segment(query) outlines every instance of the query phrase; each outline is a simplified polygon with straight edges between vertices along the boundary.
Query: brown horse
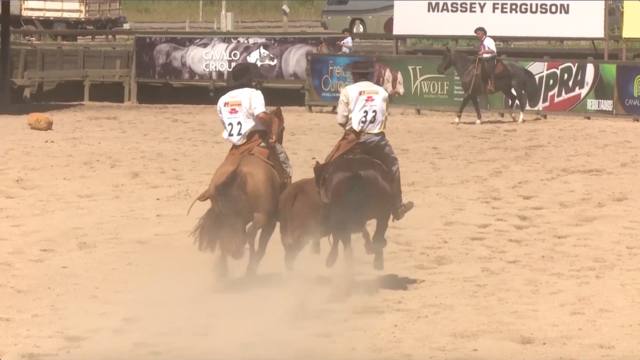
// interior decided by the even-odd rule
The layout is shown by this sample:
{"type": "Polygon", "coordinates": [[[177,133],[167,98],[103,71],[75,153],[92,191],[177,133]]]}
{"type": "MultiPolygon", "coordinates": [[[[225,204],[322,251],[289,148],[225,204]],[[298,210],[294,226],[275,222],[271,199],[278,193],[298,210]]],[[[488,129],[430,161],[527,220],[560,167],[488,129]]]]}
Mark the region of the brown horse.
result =
{"type": "Polygon", "coordinates": [[[370,219],[376,219],[376,227],[372,241],[372,251],[374,255],[374,268],[380,270],[384,269],[383,250],[386,245],[385,235],[391,213],[393,201],[392,180],[391,172],[378,161],[368,156],[354,154],[340,157],[329,163],[323,164],[316,163],[314,170],[316,183],[320,191],[320,198],[328,204],[328,225],[333,238],[332,248],[327,259],[327,265],[331,266],[335,263],[338,253],[338,242],[342,241],[348,263],[352,261],[351,237],[352,229],[362,229],[370,219]]]}
{"type": "MultiPolygon", "coordinates": [[[[328,208],[326,204],[321,201],[319,191],[313,178],[306,178],[293,183],[281,194],[279,202],[279,211],[280,231],[282,242],[285,252],[285,262],[287,269],[292,270],[295,259],[299,253],[307,244],[310,239],[313,243],[315,253],[320,253],[320,239],[330,235],[328,208]]],[[[354,230],[361,233],[365,241],[365,248],[368,253],[373,253],[369,231],[365,227],[354,230]]]]}
{"type": "MultiPolygon", "coordinates": [[[[225,276],[227,272],[227,255],[239,260],[243,255],[245,246],[249,244],[249,263],[247,269],[247,275],[254,275],[259,263],[263,257],[269,240],[274,231],[277,222],[278,200],[281,189],[281,181],[275,169],[263,159],[255,155],[247,155],[241,158],[236,168],[216,190],[215,195],[216,200],[199,221],[193,232],[198,248],[203,251],[208,250],[214,252],[216,247],[220,247],[220,275],[225,276]],[[259,230],[260,232],[258,248],[255,247],[255,238],[259,230]]],[[[276,137],[280,144],[283,138],[284,121],[281,108],[270,112],[272,116],[272,121],[280,123],[272,128],[281,128],[276,137]]]]}

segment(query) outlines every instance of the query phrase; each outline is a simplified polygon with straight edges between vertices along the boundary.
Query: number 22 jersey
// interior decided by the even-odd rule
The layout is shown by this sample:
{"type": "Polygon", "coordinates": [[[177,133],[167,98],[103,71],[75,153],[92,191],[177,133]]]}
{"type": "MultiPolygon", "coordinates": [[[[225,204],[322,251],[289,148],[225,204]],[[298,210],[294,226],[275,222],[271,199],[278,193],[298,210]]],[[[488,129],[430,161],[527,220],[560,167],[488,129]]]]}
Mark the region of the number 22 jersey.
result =
{"type": "Polygon", "coordinates": [[[256,115],[266,111],[264,97],[260,91],[252,88],[243,88],[230,91],[219,99],[217,106],[219,118],[223,125],[224,129],[222,134],[223,138],[227,139],[235,145],[240,145],[246,142],[247,136],[256,125],[254,119],[256,115]]]}
{"type": "Polygon", "coordinates": [[[387,116],[386,111],[388,100],[388,93],[380,86],[368,81],[362,81],[357,83],[346,86],[341,92],[337,110],[338,118],[338,123],[343,126],[352,128],[358,132],[376,134],[385,130],[387,116]]]}

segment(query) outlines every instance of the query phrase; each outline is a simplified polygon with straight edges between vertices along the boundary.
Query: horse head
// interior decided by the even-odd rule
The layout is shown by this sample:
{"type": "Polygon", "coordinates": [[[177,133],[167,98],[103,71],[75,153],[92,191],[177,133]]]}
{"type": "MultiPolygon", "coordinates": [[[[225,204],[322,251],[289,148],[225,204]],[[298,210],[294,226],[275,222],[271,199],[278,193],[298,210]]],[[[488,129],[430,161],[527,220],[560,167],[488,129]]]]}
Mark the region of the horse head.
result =
{"type": "Polygon", "coordinates": [[[440,74],[444,74],[448,69],[452,67],[453,63],[453,51],[448,47],[446,47],[446,48],[440,63],[437,68],[437,72],[440,74]]]}

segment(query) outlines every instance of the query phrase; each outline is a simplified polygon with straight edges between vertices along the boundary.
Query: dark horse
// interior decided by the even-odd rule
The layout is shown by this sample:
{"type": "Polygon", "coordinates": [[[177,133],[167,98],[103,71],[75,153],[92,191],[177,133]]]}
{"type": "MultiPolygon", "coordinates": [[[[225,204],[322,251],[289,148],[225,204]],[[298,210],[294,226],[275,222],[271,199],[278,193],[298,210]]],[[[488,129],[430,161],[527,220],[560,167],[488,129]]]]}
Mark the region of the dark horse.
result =
{"type": "MultiPolygon", "coordinates": [[[[278,201],[281,188],[281,182],[275,169],[264,160],[255,155],[247,155],[242,158],[236,168],[216,191],[216,206],[212,205],[200,219],[193,232],[197,244],[200,250],[209,250],[214,252],[218,246],[220,250],[220,275],[225,276],[227,272],[227,255],[239,260],[243,256],[245,245],[249,244],[249,263],[247,269],[247,275],[254,275],[259,263],[263,257],[268,243],[274,231],[277,221],[278,201]],[[260,230],[258,250],[255,246],[255,237],[260,230]]],[[[281,109],[278,108],[270,112],[274,121],[280,122],[275,128],[281,129],[277,135],[277,141],[282,144],[284,121],[281,109]]]]}
{"type": "MultiPolygon", "coordinates": [[[[509,101],[512,119],[516,121],[513,111],[517,100],[520,107],[519,123],[523,122],[527,102],[536,103],[538,94],[538,87],[533,73],[523,67],[513,63],[498,61],[496,66],[495,81],[495,92],[502,92],[509,101]]],[[[455,124],[459,123],[464,109],[471,99],[477,114],[476,124],[480,124],[482,119],[477,96],[485,92],[486,83],[481,73],[481,61],[477,59],[458,52],[453,51],[447,47],[437,69],[438,73],[443,74],[450,68],[454,67],[457,74],[461,81],[465,96],[456,116],[455,124]]]]}
{"type": "Polygon", "coordinates": [[[325,164],[316,163],[314,168],[315,180],[320,192],[320,198],[328,204],[328,226],[333,239],[332,247],[327,260],[327,266],[331,266],[335,263],[338,253],[338,243],[342,241],[348,263],[352,262],[351,234],[354,230],[363,229],[369,219],[376,219],[376,226],[371,245],[371,250],[374,255],[374,268],[380,270],[384,269],[383,250],[386,245],[385,235],[391,213],[393,179],[390,171],[379,162],[370,157],[357,154],[345,155],[325,164]]]}
{"type": "MultiPolygon", "coordinates": [[[[320,238],[330,235],[328,206],[321,200],[319,191],[313,178],[306,178],[295,182],[288,186],[281,195],[279,201],[279,215],[281,239],[285,252],[285,263],[288,270],[292,270],[295,259],[300,251],[306,246],[309,241],[313,241],[313,249],[315,253],[320,253],[320,238]]],[[[368,253],[372,253],[372,246],[369,231],[365,227],[358,229],[351,229],[355,232],[360,232],[365,240],[365,249],[368,253]]]]}

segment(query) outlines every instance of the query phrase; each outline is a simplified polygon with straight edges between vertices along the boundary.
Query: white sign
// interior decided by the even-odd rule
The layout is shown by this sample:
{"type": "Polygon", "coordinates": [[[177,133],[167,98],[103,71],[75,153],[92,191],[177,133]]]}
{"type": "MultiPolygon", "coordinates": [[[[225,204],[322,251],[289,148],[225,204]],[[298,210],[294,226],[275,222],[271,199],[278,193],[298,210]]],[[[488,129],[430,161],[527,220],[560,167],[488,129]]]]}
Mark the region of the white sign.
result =
{"type": "Polygon", "coordinates": [[[493,0],[465,1],[402,1],[394,1],[394,34],[401,35],[474,36],[473,30],[479,26],[485,27],[491,36],[575,38],[604,38],[605,0],[599,0],[549,0],[509,0],[497,1],[493,0]]]}

